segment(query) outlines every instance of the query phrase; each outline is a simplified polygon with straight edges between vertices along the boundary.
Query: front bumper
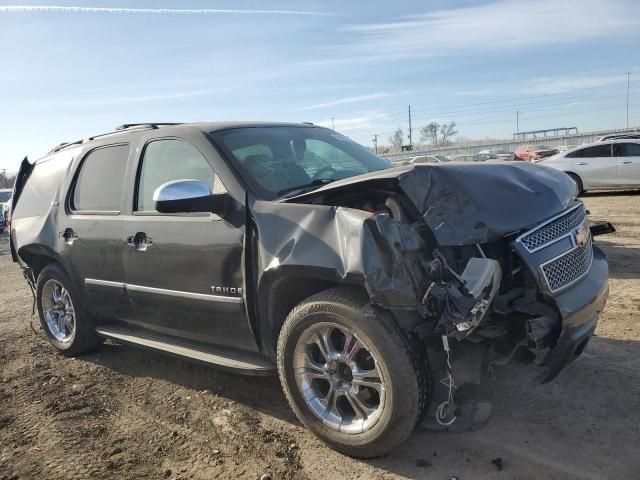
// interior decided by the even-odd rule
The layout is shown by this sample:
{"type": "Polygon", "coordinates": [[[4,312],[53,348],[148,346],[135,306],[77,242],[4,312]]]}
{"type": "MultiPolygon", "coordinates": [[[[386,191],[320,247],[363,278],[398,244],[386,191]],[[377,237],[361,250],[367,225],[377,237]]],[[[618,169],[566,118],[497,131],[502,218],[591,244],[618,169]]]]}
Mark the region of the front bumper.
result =
{"type": "Polygon", "coordinates": [[[562,319],[562,329],[557,343],[545,358],[543,370],[535,380],[540,383],[546,383],[555,378],[561,371],[581,354],[595,330],[598,319],[605,306],[608,295],[608,265],[603,252],[594,245],[593,250],[593,262],[587,275],[569,289],[553,298],[562,319]]]}

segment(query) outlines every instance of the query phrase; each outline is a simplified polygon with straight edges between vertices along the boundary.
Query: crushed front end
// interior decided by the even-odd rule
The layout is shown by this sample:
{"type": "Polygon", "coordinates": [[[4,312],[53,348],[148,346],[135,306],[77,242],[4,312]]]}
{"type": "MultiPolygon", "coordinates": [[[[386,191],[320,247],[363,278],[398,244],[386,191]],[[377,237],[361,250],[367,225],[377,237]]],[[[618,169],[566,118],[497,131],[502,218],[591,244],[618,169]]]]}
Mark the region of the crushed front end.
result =
{"type": "MultiPolygon", "coordinates": [[[[348,278],[349,267],[357,265],[373,304],[391,312],[404,327],[422,337],[434,353],[449,348],[456,383],[479,383],[483,365],[518,360],[536,364],[540,370],[536,381],[548,382],[581,353],[593,332],[608,295],[608,266],[603,254],[593,243],[584,205],[576,197],[575,187],[568,177],[540,166],[516,164],[497,165],[442,165],[389,170],[377,175],[327,186],[307,196],[295,198],[290,202],[337,207],[335,219],[340,220],[340,212],[362,210],[374,213],[348,236],[356,246],[342,249],[348,255],[341,264],[343,278],[348,278]]],[[[606,228],[596,228],[594,234],[609,233],[606,228]]]]}

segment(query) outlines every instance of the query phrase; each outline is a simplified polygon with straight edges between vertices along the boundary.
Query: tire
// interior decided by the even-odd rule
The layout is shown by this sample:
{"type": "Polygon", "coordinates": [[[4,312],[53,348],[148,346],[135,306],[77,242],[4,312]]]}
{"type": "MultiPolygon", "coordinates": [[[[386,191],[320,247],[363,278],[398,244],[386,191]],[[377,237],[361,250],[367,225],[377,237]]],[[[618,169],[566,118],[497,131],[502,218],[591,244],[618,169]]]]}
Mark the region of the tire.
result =
{"type": "Polygon", "coordinates": [[[578,191],[578,195],[580,195],[584,193],[583,184],[580,177],[576,174],[572,173],[567,173],[568,176],[573,180],[576,185],[578,191]]]}
{"type": "Polygon", "coordinates": [[[340,287],[321,292],[304,300],[290,312],[280,332],[277,349],[277,363],[280,380],[289,404],[300,421],[331,448],[353,457],[370,458],[381,456],[398,446],[411,434],[426,408],[431,388],[430,370],[424,352],[395,322],[392,317],[379,313],[368,304],[368,299],[356,289],[340,287]],[[325,357],[336,358],[322,353],[319,346],[322,338],[329,339],[323,348],[328,351],[339,351],[340,360],[326,361],[325,357]],[[347,365],[348,352],[350,344],[356,352],[355,360],[347,365]],[[366,372],[377,372],[368,378],[366,372]],[[318,375],[318,367],[322,367],[323,373],[318,375]],[[364,385],[375,385],[382,388],[372,388],[364,385]],[[301,364],[314,366],[301,368],[301,364]],[[326,408],[329,403],[336,408],[326,408]]]}
{"type": "Polygon", "coordinates": [[[45,267],[38,276],[36,292],[37,304],[41,325],[50,343],[61,353],[67,356],[74,356],[89,352],[100,346],[104,340],[98,336],[95,330],[95,320],[81,307],[82,303],[76,289],[65,272],[60,265],[54,263],[45,267]],[[54,293],[59,285],[63,290],[58,290],[59,305],[66,305],[66,308],[51,308],[54,301],[54,293]],[[68,317],[70,304],[73,317],[68,317]],[[66,320],[60,320],[64,311],[66,320]],[[51,310],[56,311],[51,315],[51,310]]]}

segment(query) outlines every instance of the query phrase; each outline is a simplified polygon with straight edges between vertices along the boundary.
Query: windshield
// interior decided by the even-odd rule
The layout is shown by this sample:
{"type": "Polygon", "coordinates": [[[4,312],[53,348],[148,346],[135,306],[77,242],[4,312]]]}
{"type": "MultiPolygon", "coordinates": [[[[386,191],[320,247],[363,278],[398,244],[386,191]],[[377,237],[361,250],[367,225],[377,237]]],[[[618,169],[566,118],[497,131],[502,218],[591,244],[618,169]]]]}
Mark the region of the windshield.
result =
{"type": "Polygon", "coordinates": [[[450,160],[450,158],[446,156],[442,155],[435,155],[435,158],[439,160],[441,162],[449,162],[450,160]]]}
{"type": "Polygon", "coordinates": [[[0,203],[5,203],[9,201],[12,195],[12,192],[8,191],[4,191],[6,192],[0,192],[0,203]]]}
{"type": "Polygon", "coordinates": [[[287,193],[316,188],[329,182],[393,167],[391,163],[375,155],[362,146],[331,130],[315,127],[275,126],[277,127],[252,127],[215,131],[210,134],[211,138],[236,165],[244,179],[258,196],[268,199],[275,199],[287,193]]]}

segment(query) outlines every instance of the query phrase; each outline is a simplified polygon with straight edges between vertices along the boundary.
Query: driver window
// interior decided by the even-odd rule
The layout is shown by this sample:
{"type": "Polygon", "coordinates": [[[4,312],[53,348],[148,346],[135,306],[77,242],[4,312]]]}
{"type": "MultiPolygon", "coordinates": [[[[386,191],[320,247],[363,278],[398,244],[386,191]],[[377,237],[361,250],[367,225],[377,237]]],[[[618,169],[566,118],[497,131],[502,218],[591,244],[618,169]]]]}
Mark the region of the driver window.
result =
{"type": "Polygon", "coordinates": [[[145,148],[139,169],[135,210],[145,212],[155,212],[153,197],[155,190],[161,185],[169,181],[184,179],[193,179],[200,180],[208,184],[214,190],[220,182],[215,176],[213,169],[203,155],[189,142],[177,139],[152,140],[145,148]]]}

